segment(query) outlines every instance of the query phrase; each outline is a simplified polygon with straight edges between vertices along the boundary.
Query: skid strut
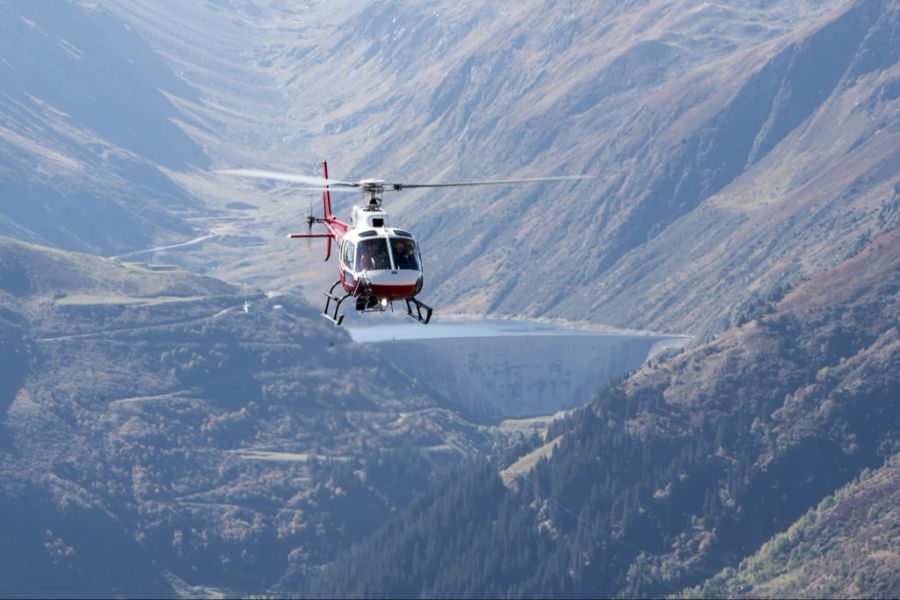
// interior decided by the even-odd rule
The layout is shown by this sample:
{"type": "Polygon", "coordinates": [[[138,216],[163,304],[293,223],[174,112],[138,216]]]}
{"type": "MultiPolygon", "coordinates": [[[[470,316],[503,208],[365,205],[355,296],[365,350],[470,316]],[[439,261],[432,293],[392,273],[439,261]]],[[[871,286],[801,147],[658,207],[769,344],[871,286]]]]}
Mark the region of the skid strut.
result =
{"type": "Polygon", "coordinates": [[[412,298],[406,299],[406,303],[408,311],[408,315],[422,324],[428,324],[432,315],[433,309],[420,301],[414,297],[412,298]],[[413,310],[413,305],[416,310],[414,314],[413,310]],[[425,314],[423,315],[423,310],[425,314]]]}
{"type": "Polygon", "coordinates": [[[340,326],[344,318],[344,314],[338,315],[341,305],[351,294],[347,293],[340,297],[334,294],[335,288],[341,285],[341,281],[339,279],[330,289],[328,293],[325,294],[326,298],[326,303],[323,312],[323,316],[331,321],[336,325],[340,326]],[[333,311],[329,309],[332,302],[335,303],[333,311]]]}

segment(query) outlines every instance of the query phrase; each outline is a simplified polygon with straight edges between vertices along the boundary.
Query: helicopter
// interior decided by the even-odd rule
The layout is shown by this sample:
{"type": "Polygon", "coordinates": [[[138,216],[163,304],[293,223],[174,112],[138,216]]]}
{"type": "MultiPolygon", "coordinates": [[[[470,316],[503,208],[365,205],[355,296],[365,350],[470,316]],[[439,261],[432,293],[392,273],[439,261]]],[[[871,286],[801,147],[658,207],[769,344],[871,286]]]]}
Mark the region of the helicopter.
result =
{"type": "Polygon", "coordinates": [[[388,214],[382,208],[382,197],[385,191],[401,191],[405,189],[497,185],[574,180],[592,178],[583,175],[476,181],[432,183],[412,183],[390,182],[379,179],[365,179],[353,182],[329,179],[327,161],[322,160],[322,179],[305,175],[253,169],[233,169],[217,171],[222,174],[311,185],[322,184],[323,216],[317,217],[311,214],[306,218],[308,229],[307,233],[291,233],[287,237],[306,239],[321,238],[326,240],[325,262],[332,256],[332,241],[339,246],[339,278],[327,292],[323,316],[338,326],[344,321],[341,307],[346,300],[353,298],[358,312],[383,312],[396,301],[405,301],[408,316],[423,324],[430,323],[433,309],[417,298],[424,285],[424,272],[420,248],[414,236],[404,229],[393,227],[388,214]],[[350,224],[337,219],[331,209],[331,191],[358,191],[369,198],[352,209],[350,224]],[[312,232],[313,225],[323,225],[325,232],[312,232]]]}

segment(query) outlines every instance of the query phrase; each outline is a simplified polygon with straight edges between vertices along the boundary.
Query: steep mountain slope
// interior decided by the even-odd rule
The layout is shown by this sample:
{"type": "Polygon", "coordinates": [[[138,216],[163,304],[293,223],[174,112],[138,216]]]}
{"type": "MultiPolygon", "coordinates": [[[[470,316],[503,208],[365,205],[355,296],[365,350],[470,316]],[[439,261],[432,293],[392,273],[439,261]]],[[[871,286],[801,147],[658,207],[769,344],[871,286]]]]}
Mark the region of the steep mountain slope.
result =
{"type": "MultiPolygon", "coordinates": [[[[576,89],[557,102],[534,100],[532,105],[546,110],[533,118],[555,134],[547,148],[529,155],[539,165],[576,165],[600,177],[593,190],[585,184],[546,192],[563,198],[538,201],[537,192],[513,192],[507,202],[488,211],[489,228],[478,205],[463,209],[451,198],[435,220],[426,214],[417,228],[430,234],[441,296],[458,299],[454,306],[474,305],[483,310],[602,320],[616,325],[682,329],[698,334],[719,331],[734,323],[744,304],[766,296],[846,257],[859,242],[897,225],[897,103],[893,97],[898,57],[896,3],[858,2],[823,22],[784,34],[767,43],[748,44],[695,65],[674,61],[682,69],[636,89],[636,98],[610,93],[610,100],[588,103],[592,111],[575,113],[565,102],[588,102],[576,89]],[[562,115],[578,123],[579,136],[566,133],[573,125],[559,123],[562,115]],[[496,264],[511,276],[493,279],[496,264]],[[612,121],[588,121],[598,111],[612,121]],[[450,249],[459,247],[471,249],[460,256],[450,249]]],[[[506,145],[490,147],[497,161],[522,151],[536,127],[523,124],[506,145]]],[[[652,52],[629,71],[661,62],[652,52]]],[[[489,135],[503,136],[500,123],[489,135]]],[[[657,28],[668,22],[658,15],[657,28]]]]}
{"type": "Polygon", "coordinates": [[[864,475],[860,480],[846,486],[809,511],[786,531],[765,544],[756,554],[742,561],[738,569],[727,569],[699,587],[687,590],[682,594],[687,597],[742,597],[765,598],[780,597],[811,598],[834,597],[893,597],[900,588],[900,535],[900,468],[895,455],[883,468],[864,475]]]}
{"type": "Polygon", "coordinates": [[[746,556],[866,468],[877,467],[895,453],[900,435],[897,401],[900,396],[900,338],[897,319],[900,300],[900,228],[875,238],[859,255],[797,287],[780,302],[761,307],[759,318],[667,361],[642,368],[619,385],[602,392],[592,405],[548,431],[548,439],[561,438],[554,452],[507,493],[492,470],[478,467],[437,487],[379,533],[338,562],[310,589],[315,595],[556,596],[663,595],[697,583],[746,556]]]}
{"type": "Polygon", "coordinates": [[[78,490],[50,475],[45,476],[43,481],[36,481],[20,476],[15,468],[4,463],[0,468],[3,483],[0,492],[0,507],[4,515],[4,531],[0,543],[3,558],[0,562],[0,593],[7,597],[54,597],[65,598],[106,597],[114,595],[164,598],[174,596],[175,592],[171,582],[143,548],[127,533],[125,525],[111,512],[80,495],[78,490]]]}
{"type": "Polygon", "coordinates": [[[281,578],[288,565],[301,570],[329,561],[339,548],[371,531],[444,465],[490,446],[491,434],[436,403],[376,353],[356,344],[292,296],[271,297],[175,269],[125,263],[0,239],[0,356],[4,360],[0,402],[0,498],[18,525],[3,535],[4,549],[22,545],[27,553],[3,552],[4,589],[11,593],[86,595],[173,595],[171,586],[210,585],[248,592],[262,590],[281,578]],[[46,566],[46,580],[34,575],[46,566]],[[104,564],[122,565],[109,573],[104,564]],[[98,531],[109,544],[97,544],[98,531]]]}
{"type": "MultiPolygon", "coordinates": [[[[664,148],[654,164],[642,161],[641,172],[654,174],[649,183],[635,178],[637,203],[629,221],[654,220],[653,215],[684,215],[663,230],[658,223],[647,229],[646,242],[627,254],[601,278],[604,284],[595,292],[573,294],[561,304],[564,311],[582,302],[618,320],[636,313],[649,323],[693,323],[697,331],[716,331],[739,322],[749,306],[780,294],[800,280],[857,252],[869,239],[900,224],[898,105],[891,90],[897,87],[900,15],[897,3],[857,2],[837,17],[812,31],[796,37],[770,57],[758,51],[752,56],[756,63],[737,81],[714,76],[716,85],[729,96],[722,104],[707,102],[671,120],[671,99],[661,100],[646,121],[664,148]]],[[[624,225],[614,237],[635,239],[635,230],[624,225]]],[[[669,98],[686,97],[686,91],[667,90],[669,98]]],[[[601,256],[596,276],[604,269],[601,256]]],[[[687,85],[703,85],[692,79],[687,85]]]]}
{"type": "Polygon", "coordinates": [[[47,3],[0,1],[0,229],[0,233],[65,248],[108,254],[148,246],[155,242],[188,237],[194,229],[174,213],[202,209],[198,201],[169,178],[162,169],[185,170],[209,166],[202,148],[182,131],[178,123],[188,120],[169,100],[170,95],[194,96],[193,90],[174,74],[129,26],[107,11],[76,2],[47,3]]]}

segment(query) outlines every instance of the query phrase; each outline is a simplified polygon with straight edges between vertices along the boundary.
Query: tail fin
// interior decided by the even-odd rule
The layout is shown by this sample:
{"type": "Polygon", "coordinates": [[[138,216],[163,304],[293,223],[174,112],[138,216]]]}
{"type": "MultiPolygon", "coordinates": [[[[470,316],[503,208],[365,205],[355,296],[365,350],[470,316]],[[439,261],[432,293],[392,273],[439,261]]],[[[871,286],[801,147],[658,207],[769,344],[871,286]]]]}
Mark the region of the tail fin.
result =
{"type": "Polygon", "coordinates": [[[310,231],[306,233],[292,233],[287,237],[294,238],[326,238],[326,255],[325,260],[328,261],[331,255],[332,249],[332,238],[339,242],[341,238],[335,236],[342,235],[347,230],[347,226],[333,217],[331,209],[331,203],[328,185],[328,180],[327,163],[323,159],[322,164],[323,176],[324,180],[323,185],[323,211],[324,215],[323,219],[317,219],[312,216],[309,217],[308,222],[311,230],[312,223],[323,223],[327,229],[327,233],[314,233],[310,231]]]}
{"type": "Polygon", "coordinates": [[[325,180],[323,191],[323,211],[325,220],[331,220],[332,216],[330,194],[327,182],[328,178],[327,161],[323,159],[322,164],[323,179],[325,180]]]}

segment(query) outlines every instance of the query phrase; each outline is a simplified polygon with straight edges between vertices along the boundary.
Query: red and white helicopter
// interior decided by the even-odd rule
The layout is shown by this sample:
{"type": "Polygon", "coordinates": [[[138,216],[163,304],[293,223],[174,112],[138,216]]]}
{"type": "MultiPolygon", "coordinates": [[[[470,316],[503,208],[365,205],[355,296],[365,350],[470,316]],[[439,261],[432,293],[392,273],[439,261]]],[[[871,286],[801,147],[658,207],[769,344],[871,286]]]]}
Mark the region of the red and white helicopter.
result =
{"type": "MultiPolygon", "coordinates": [[[[340,313],[341,304],[350,297],[354,298],[356,310],[362,312],[382,312],[396,300],[405,301],[409,316],[424,324],[430,321],[433,309],[416,298],[423,288],[423,267],[419,247],[414,236],[406,230],[392,227],[388,215],[382,208],[382,196],[385,191],[400,191],[405,189],[497,185],[587,179],[591,176],[566,176],[480,181],[412,184],[369,179],[352,182],[329,179],[326,161],[322,160],[323,217],[307,216],[308,233],[290,233],[289,238],[323,238],[327,240],[325,261],[330,259],[333,239],[339,246],[339,278],[326,294],[326,303],[322,314],[337,325],[342,323],[344,315],[340,313]],[[353,207],[349,224],[339,220],[332,214],[330,193],[334,191],[359,191],[370,198],[364,204],[353,207]],[[326,232],[312,233],[313,224],[323,224],[326,232]],[[343,293],[334,291],[340,286],[343,293]]],[[[320,184],[318,178],[304,175],[252,169],[220,170],[224,174],[312,185],[320,184]]]]}

